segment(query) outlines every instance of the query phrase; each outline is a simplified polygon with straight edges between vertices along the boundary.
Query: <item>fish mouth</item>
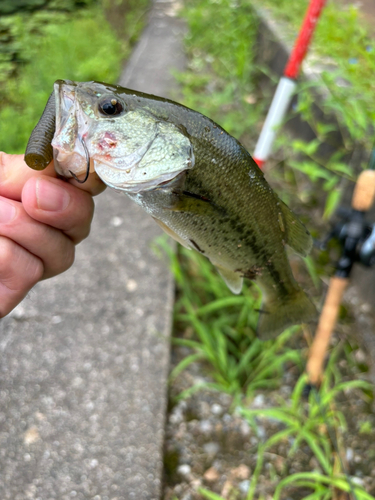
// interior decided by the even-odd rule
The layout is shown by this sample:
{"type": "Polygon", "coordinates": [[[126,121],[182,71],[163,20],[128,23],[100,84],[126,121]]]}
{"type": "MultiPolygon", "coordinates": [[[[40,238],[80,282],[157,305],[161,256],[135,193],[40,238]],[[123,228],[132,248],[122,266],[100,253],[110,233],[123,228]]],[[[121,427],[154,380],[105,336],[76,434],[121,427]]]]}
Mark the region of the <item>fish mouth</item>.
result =
{"type": "MultiPolygon", "coordinates": [[[[54,85],[54,89],[56,101],[56,125],[55,134],[52,143],[56,171],[61,175],[67,177],[72,177],[72,172],[77,176],[85,172],[87,163],[84,148],[82,142],[82,120],[77,112],[78,107],[76,93],[77,83],[69,80],[57,80],[54,85]],[[81,134],[77,134],[80,128],[81,134]]],[[[87,125],[83,129],[87,129],[87,125]]]]}
{"type": "Polygon", "coordinates": [[[61,124],[64,119],[69,111],[74,102],[75,98],[75,91],[77,86],[76,82],[68,80],[57,80],[54,84],[54,89],[56,100],[56,121],[61,124]]]}

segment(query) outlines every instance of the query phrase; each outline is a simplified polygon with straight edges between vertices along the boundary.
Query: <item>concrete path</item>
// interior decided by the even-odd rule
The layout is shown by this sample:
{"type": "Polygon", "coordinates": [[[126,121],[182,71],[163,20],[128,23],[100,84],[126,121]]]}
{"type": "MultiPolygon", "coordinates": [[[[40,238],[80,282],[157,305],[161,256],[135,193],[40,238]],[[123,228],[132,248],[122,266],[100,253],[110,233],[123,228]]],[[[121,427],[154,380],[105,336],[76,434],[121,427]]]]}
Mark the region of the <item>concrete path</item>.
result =
{"type": "MultiPolygon", "coordinates": [[[[153,253],[151,246],[160,231],[151,218],[122,194],[109,190],[96,199],[97,209],[90,238],[79,246],[75,266],[62,276],[38,285],[15,311],[0,322],[0,500],[21,500],[32,499],[155,500],[160,497],[162,474],[162,452],[166,406],[166,382],[169,358],[169,341],[174,288],[173,281],[166,265],[153,253]]],[[[174,82],[170,74],[170,68],[182,69],[183,57],[181,41],[184,26],[173,16],[174,3],[155,3],[149,23],[121,79],[121,83],[137,89],[165,96],[174,92],[174,82]]]]}

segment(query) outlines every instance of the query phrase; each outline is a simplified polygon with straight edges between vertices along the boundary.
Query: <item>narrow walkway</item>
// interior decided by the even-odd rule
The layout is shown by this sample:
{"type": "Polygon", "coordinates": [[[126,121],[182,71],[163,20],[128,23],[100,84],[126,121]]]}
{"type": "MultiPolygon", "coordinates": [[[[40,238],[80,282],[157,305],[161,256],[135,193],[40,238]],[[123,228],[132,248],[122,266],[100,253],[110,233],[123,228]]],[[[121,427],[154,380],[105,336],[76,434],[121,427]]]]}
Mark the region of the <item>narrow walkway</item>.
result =
{"type": "MultiPolygon", "coordinates": [[[[151,218],[125,196],[109,189],[96,200],[97,207],[91,236],[78,247],[76,263],[70,271],[55,279],[40,283],[14,312],[0,322],[0,496],[2,500],[50,499],[67,500],[77,499],[110,500],[156,500],[160,497],[162,474],[162,452],[166,406],[166,381],[169,359],[169,341],[173,300],[173,281],[166,265],[152,251],[151,246],[160,231],[151,218]]],[[[172,15],[174,4],[155,2],[149,23],[121,79],[120,84],[168,97],[174,90],[174,81],[170,74],[171,68],[182,69],[183,55],[181,42],[184,25],[172,15]]]]}

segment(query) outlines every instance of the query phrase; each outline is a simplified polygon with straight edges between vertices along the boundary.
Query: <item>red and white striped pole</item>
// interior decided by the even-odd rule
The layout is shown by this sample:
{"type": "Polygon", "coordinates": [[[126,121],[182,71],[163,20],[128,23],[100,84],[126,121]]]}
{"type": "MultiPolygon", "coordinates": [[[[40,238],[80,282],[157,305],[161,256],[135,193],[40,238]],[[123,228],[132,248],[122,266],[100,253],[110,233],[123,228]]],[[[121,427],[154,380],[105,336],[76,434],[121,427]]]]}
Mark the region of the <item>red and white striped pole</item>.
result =
{"type": "Polygon", "coordinates": [[[276,135],[276,128],[281,124],[290,104],[291,99],[296,86],[296,80],[298,76],[302,62],[305,56],[317,23],[326,0],[311,0],[296,42],[278,85],[255,149],[254,158],[260,169],[268,158],[276,135]]]}

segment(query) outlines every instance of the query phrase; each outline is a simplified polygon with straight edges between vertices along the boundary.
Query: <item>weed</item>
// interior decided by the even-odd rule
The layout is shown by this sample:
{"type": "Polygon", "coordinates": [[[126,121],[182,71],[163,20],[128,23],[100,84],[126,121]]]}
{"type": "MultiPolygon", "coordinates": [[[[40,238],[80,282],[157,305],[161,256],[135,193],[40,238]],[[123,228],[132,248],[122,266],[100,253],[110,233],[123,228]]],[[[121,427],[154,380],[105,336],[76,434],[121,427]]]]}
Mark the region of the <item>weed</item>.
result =
{"type": "MultiPolygon", "coordinates": [[[[320,389],[319,394],[313,391],[310,395],[309,401],[304,403],[302,393],[307,381],[306,375],[302,375],[295,386],[290,403],[287,403],[280,398],[280,406],[276,407],[257,409],[240,409],[241,414],[246,417],[251,425],[255,428],[259,417],[281,422],[284,428],[272,436],[258,447],[256,466],[251,478],[250,487],[245,500],[253,500],[257,491],[258,482],[264,466],[266,452],[281,443],[292,443],[287,457],[292,458],[297,449],[305,443],[315,458],[319,469],[311,472],[302,472],[294,473],[280,480],[276,486],[272,498],[276,500],[280,499],[282,494],[288,487],[309,489],[313,492],[303,498],[311,500],[329,500],[335,497],[334,491],[353,493],[358,500],[373,500],[375,499],[356,483],[355,479],[346,475],[340,458],[343,454],[342,443],[342,436],[347,427],[344,415],[335,408],[334,402],[335,398],[340,392],[355,388],[368,390],[371,385],[363,381],[355,381],[341,382],[339,373],[334,369],[340,348],[336,348],[332,354],[330,362],[327,368],[326,377],[320,389]]],[[[202,488],[199,494],[210,500],[223,500],[222,497],[202,488]]]]}
{"type": "Polygon", "coordinates": [[[341,458],[344,454],[342,447],[342,435],[347,429],[344,415],[336,409],[334,403],[335,399],[340,392],[355,388],[366,390],[371,389],[371,384],[358,380],[341,382],[339,373],[335,367],[341,345],[331,353],[330,360],[325,373],[325,377],[318,394],[315,390],[311,392],[308,403],[303,403],[303,393],[307,380],[307,375],[303,374],[295,386],[289,405],[282,400],[280,406],[264,409],[243,409],[242,414],[255,426],[255,417],[260,416],[273,419],[283,423],[285,427],[266,441],[259,449],[257,463],[253,476],[247,500],[253,500],[257,484],[264,462],[264,455],[267,450],[286,438],[293,443],[287,456],[291,457],[302,444],[306,443],[319,464],[320,471],[295,473],[281,480],[276,488],[273,498],[278,500],[284,488],[292,484],[299,487],[308,487],[314,491],[314,495],[307,498],[326,499],[331,498],[331,489],[336,488],[349,493],[354,490],[358,498],[374,499],[370,495],[366,495],[364,489],[354,485],[351,479],[345,475],[341,458]]]}
{"type": "MultiPolygon", "coordinates": [[[[74,18],[65,13],[40,11],[32,14],[18,14],[6,17],[6,21],[12,28],[12,32],[17,41],[20,57],[23,62],[18,65],[17,76],[6,80],[0,90],[3,103],[0,112],[0,150],[16,153],[22,153],[32,130],[40,116],[53,87],[54,80],[67,79],[78,81],[99,80],[113,82],[117,80],[121,69],[121,62],[129,53],[129,44],[118,40],[105,18],[102,8],[93,6],[76,12],[74,18]]],[[[144,2],[140,2],[140,8],[145,8],[144,2]]]]}
{"type": "Polygon", "coordinates": [[[186,46],[189,57],[189,68],[187,72],[176,75],[182,85],[183,99],[184,104],[205,114],[214,120],[218,121],[227,131],[236,137],[240,137],[244,132],[253,129],[259,121],[261,106],[256,105],[254,74],[255,40],[258,22],[254,16],[249,0],[238,2],[231,0],[215,0],[210,1],[188,0],[185,6],[184,14],[189,26],[189,33],[186,39],[186,46]],[[221,36],[216,36],[219,29],[221,36]]]}
{"type": "MultiPolygon", "coordinates": [[[[164,237],[158,240],[159,247],[169,254],[172,269],[178,286],[177,299],[175,305],[175,330],[186,333],[173,339],[174,344],[191,348],[192,353],[181,361],[170,374],[171,381],[192,363],[196,361],[206,362],[210,366],[208,370],[214,381],[209,387],[226,392],[238,397],[243,391],[249,397],[258,389],[278,387],[284,365],[289,362],[301,365],[301,356],[298,350],[288,347],[288,341],[296,332],[297,328],[289,328],[273,342],[262,342],[256,338],[255,331],[258,314],[257,310],[260,306],[260,293],[255,285],[246,284],[242,295],[234,297],[208,259],[195,252],[180,247],[177,256],[166,243],[164,237]],[[196,337],[190,338],[190,330],[194,330],[196,337]]],[[[179,398],[184,398],[203,386],[195,386],[180,394],[179,398]]]]}

